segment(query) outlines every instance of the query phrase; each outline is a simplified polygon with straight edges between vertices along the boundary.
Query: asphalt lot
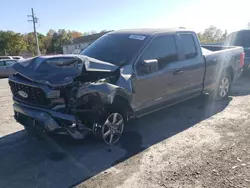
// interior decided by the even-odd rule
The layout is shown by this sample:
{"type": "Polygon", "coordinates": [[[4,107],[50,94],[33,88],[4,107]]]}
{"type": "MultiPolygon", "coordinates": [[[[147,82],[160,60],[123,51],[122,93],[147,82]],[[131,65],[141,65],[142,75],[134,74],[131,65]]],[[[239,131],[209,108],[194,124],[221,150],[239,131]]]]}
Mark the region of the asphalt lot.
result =
{"type": "Polygon", "coordinates": [[[41,140],[26,134],[21,125],[15,122],[13,118],[11,94],[8,86],[7,79],[0,79],[0,160],[0,188],[11,187],[34,187],[39,188],[54,187],[59,188],[76,186],[81,187],[207,187],[250,187],[250,155],[249,147],[250,141],[249,136],[250,130],[249,126],[250,122],[250,76],[245,76],[234,83],[232,95],[229,100],[218,102],[211,101],[208,96],[202,96],[162,110],[134,121],[126,127],[125,134],[118,145],[110,147],[100,142],[90,139],[79,142],[75,142],[64,136],[45,137],[41,140]]]}

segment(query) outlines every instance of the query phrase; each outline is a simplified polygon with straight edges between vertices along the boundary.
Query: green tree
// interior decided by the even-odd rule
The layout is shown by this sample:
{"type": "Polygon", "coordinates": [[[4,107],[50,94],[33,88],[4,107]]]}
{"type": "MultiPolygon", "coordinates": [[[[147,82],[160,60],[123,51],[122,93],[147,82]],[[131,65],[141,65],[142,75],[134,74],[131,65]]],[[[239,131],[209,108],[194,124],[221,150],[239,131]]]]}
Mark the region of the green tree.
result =
{"type": "Polygon", "coordinates": [[[228,31],[226,29],[223,35],[222,34],[221,41],[223,41],[223,43],[226,39],[228,35],[228,31]]]}
{"type": "Polygon", "coordinates": [[[72,30],[74,31],[68,31],[69,37],[73,39],[83,36],[83,33],[76,31],[72,30]]]}
{"type": "Polygon", "coordinates": [[[27,49],[27,44],[24,39],[24,36],[19,33],[16,33],[12,31],[0,31],[0,52],[3,56],[4,54],[13,55],[18,55],[20,52],[28,50],[27,49]]]}
{"type": "Polygon", "coordinates": [[[44,40],[44,46],[47,50],[46,52],[50,54],[58,53],[62,53],[63,51],[62,49],[64,45],[66,45],[72,43],[73,39],[84,35],[80,32],[76,31],[67,31],[64,29],[60,29],[57,31],[50,29],[46,36],[44,40]]]}
{"type": "MultiPolygon", "coordinates": [[[[36,53],[36,41],[33,32],[22,35],[21,34],[10,31],[0,31],[0,54],[4,55],[5,54],[16,55],[21,52],[24,51],[31,52],[34,56],[36,53]]],[[[45,36],[44,34],[38,33],[38,35],[39,47],[42,54],[49,54],[62,53],[62,49],[64,45],[71,44],[75,38],[77,38],[83,36],[84,34],[75,30],[71,31],[70,30],[66,31],[65,29],[60,29],[57,31],[50,29],[45,36]]],[[[88,34],[92,34],[97,33],[94,31],[90,31],[92,32],[88,32],[88,34]]]]}
{"type": "Polygon", "coordinates": [[[205,31],[201,33],[201,32],[197,34],[199,39],[202,43],[208,43],[217,42],[221,42],[222,38],[223,40],[223,35],[222,30],[217,28],[218,27],[212,26],[210,26],[210,27],[204,30],[205,31]]]}

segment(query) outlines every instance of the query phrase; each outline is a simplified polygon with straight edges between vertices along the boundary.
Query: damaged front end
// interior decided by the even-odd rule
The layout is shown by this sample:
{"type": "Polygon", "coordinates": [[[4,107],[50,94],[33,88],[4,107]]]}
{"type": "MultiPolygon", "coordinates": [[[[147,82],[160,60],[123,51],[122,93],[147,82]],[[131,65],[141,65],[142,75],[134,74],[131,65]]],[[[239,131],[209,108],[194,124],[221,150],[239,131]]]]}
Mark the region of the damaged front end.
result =
{"type": "Polygon", "coordinates": [[[97,126],[103,121],[104,115],[110,107],[114,103],[117,96],[124,98],[129,103],[131,99],[132,90],[130,81],[131,75],[131,67],[121,67],[85,56],[79,55],[43,57],[37,57],[31,60],[28,65],[24,66],[20,64],[15,64],[14,68],[17,73],[9,78],[9,83],[13,96],[14,103],[13,106],[16,120],[26,127],[34,126],[42,131],[48,132],[67,133],[76,139],[81,139],[85,137],[86,133],[95,131],[97,126]]]}

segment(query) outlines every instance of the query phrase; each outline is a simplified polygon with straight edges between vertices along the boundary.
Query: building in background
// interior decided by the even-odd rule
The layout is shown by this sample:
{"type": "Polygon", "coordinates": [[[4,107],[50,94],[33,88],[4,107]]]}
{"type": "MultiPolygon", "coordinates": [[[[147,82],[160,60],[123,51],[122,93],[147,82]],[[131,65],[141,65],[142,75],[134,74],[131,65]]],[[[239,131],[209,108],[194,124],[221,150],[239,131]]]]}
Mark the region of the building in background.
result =
{"type": "Polygon", "coordinates": [[[63,46],[63,54],[78,54],[84,49],[88,46],[94,41],[103,35],[111,31],[106,31],[108,32],[104,32],[88,35],[77,38],[72,41],[72,44],[66,45],[63,46]]]}

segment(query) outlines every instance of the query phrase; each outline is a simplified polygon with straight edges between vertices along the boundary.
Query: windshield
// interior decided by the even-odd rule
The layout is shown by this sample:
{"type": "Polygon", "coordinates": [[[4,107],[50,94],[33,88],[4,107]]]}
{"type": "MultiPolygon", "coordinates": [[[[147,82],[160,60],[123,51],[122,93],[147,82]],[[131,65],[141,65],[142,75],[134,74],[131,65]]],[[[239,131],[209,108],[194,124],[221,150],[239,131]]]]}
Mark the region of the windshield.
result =
{"type": "Polygon", "coordinates": [[[80,54],[84,55],[100,60],[111,63],[115,65],[124,65],[128,64],[139,51],[145,42],[146,36],[139,35],[123,34],[107,34],[97,40],[84,50],[80,54]]]}

